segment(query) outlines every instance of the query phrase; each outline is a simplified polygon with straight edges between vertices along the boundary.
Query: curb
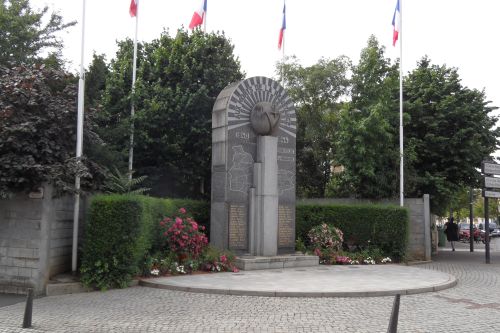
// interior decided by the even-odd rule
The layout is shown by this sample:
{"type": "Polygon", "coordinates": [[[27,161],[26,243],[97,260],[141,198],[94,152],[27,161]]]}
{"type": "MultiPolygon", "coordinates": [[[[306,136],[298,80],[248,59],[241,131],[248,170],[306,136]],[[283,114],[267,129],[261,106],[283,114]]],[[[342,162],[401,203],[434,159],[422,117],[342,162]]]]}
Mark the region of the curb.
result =
{"type": "Polygon", "coordinates": [[[419,288],[396,290],[378,290],[358,292],[354,291],[350,292],[305,292],[269,291],[247,290],[213,288],[213,289],[204,288],[179,286],[157,283],[150,280],[139,279],[139,285],[145,287],[178,291],[198,293],[222,295],[241,296],[277,297],[307,297],[311,298],[326,297],[373,297],[394,296],[398,294],[405,295],[411,295],[430,292],[435,292],[454,287],[457,285],[458,281],[454,276],[450,275],[449,281],[432,286],[419,288]]]}

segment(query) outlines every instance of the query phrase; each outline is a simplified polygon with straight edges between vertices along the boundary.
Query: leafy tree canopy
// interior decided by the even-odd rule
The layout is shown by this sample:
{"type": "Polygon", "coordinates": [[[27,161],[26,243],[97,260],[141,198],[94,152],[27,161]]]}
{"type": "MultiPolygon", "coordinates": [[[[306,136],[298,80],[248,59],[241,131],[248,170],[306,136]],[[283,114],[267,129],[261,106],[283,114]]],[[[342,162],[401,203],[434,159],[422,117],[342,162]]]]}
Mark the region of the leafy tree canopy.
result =
{"type": "Polygon", "coordinates": [[[336,152],[333,163],[338,166],[342,166],[343,171],[334,175],[331,180],[327,195],[332,196],[343,196],[378,199],[383,198],[391,198],[397,195],[399,186],[398,167],[398,113],[396,112],[398,103],[398,70],[396,65],[392,65],[389,59],[384,57],[384,48],[380,46],[375,37],[371,36],[368,41],[368,45],[362,50],[359,63],[353,67],[351,83],[351,102],[347,103],[342,111],[338,130],[333,137],[336,147],[336,152]]]}
{"type": "Polygon", "coordinates": [[[100,130],[101,136],[125,157],[128,153],[130,121],[130,104],[134,100],[136,116],[134,120],[135,128],[134,168],[141,175],[147,174],[153,185],[152,193],[158,195],[171,195],[196,197],[208,195],[211,169],[211,111],[216,98],[220,91],[229,84],[243,78],[238,59],[233,55],[233,47],[224,34],[214,33],[206,34],[198,30],[191,33],[180,29],[173,38],[166,31],[156,40],[138,46],[138,68],[135,94],[131,96],[132,60],[133,43],[129,40],[118,42],[119,49],[115,58],[111,61],[102,100],[103,109],[99,117],[100,130]]]}
{"type": "Polygon", "coordinates": [[[410,117],[405,123],[406,147],[413,152],[414,157],[406,176],[413,187],[407,189],[407,196],[420,196],[426,193],[431,195],[432,210],[442,214],[452,198],[462,187],[479,186],[481,160],[487,159],[498,147],[500,128],[495,128],[497,117],[492,116],[491,112],[496,109],[486,99],[484,92],[462,86],[457,69],[432,64],[428,57],[424,57],[418,64],[417,68],[409,74],[405,82],[405,111],[410,117]]]}
{"type": "Polygon", "coordinates": [[[56,13],[48,14],[48,7],[45,7],[39,11],[33,10],[30,5],[29,0],[0,0],[0,66],[10,67],[11,65],[24,63],[29,64],[35,63],[41,59],[41,52],[48,49],[55,49],[56,52],[50,57],[52,61],[62,59],[54,56],[63,46],[62,41],[57,37],[57,33],[77,23],[75,22],[63,23],[63,18],[56,13]]]}
{"type": "MultiPolygon", "coordinates": [[[[59,191],[72,191],[76,171],[82,178],[82,187],[90,189],[99,185],[102,180],[102,173],[98,165],[86,159],[80,164],[75,160],[76,130],[76,111],[77,91],[74,78],[61,71],[53,69],[47,69],[42,66],[20,66],[10,69],[0,67],[0,128],[0,197],[6,197],[13,191],[28,190],[37,187],[43,182],[51,182],[59,191]]],[[[87,112],[85,122],[84,141],[88,145],[100,145],[100,139],[93,131],[92,113],[87,112]]]]}
{"type": "Polygon", "coordinates": [[[285,83],[286,88],[291,98],[295,101],[297,118],[297,195],[304,197],[324,197],[326,186],[330,178],[331,161],[334,153],[333,139],[338,125],[339,111],[342,105],[342,98],[346,96],[350,84],[347,76],[350,66],[350,60],[344,56],[334,59],[321,59],[314,66],[304,67],[298,63],[296,58],[292,57],[279,65],[278,71],[285,83]]]}

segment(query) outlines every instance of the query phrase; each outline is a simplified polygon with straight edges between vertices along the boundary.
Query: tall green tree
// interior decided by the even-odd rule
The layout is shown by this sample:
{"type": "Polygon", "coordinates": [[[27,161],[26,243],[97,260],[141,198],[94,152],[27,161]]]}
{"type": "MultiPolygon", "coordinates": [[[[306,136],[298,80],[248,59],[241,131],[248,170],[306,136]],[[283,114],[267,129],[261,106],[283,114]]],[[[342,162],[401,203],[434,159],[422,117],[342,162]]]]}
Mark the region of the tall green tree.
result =
{"type": "Polygon", "coordinates": [[[381,47],[375,37],[371,36],[368,41],[367,45],[361,52],[359,63],[353,67],[351,94],[351,102],[346,104],[341,113],[338,130],[334,139],[336,145],[335,164],[342,167],[342,172],[333,176],[328,189],[328,196],[345,196],[367,198],[391,198],[396,196],[399,188],[398,137],[398,114],[397,109],[398,97],[398,66],[385,57],[385,48],[381,47]]]}
{"type": "Polygon", "coordinates": [[[41,52],[47,50],[60,51],[63,46],[62,41],[57,37],[57,33],[77,23],[75,22],[64,23],[62,17],[56,13],[48,13],[49,10],[47,6],[38,11],[31,8],[29,0],[0,0],[0,66],[12,67],[11,65],[20,63],[31,64],[41,60],[41,52]]]}
{"type": "Polygon", "coordinates": [[[131,96],[132,42],[128,40],[119,43],[119,50],[115,59],[112,59],[103,99],[103,109],[100,120],[102,136],[125,156],[128,152],[128,145],[130,122],[130,104],[133,99],[136,109],[135,130],[134,167],[139,175],[147,174],[152,184],[152,193],[158,195],[194,196],[209,196],[211,161],[211,111],[217,95],[227,84],[243,79],[238,59],[234,56],[232,43],[222,34],[215,33],[206,34],[200,31],[189,32],[180,29],[173,38],[166,31],[156,40],[139,46],[137,79],[135,94],[131,96]]]}
{"type": "Polygon", "coordinates": [[[321,59],[314,65],[307,67],[301,66],[295,57],[290,57],[286,62],[278,64],[277,71],[285,85],[289,95],[295,103],[297,118],[297,194],[301,197],[323,197],[330,178],[331,168],[334,152],[333,137],[338,126],[339,111],[342,106],[342,98],[346,96],[349,83],[347,76],[350,66],[350,60],[346,57],[340,57],[333,59],[321,59]]]}
{"type": "Polygon", "coordinates": [[[457,69],[431,64],[430,58],[424,57],[418,64],[417,68],[411,72],[405,82],[405,111],[410,118],[405,123],[406,148],[414,152],[414,159],[405,177],[415,185],[408,190],[407,196],[421,196],[426,193],[431,194],[431,207],[434,212],[444,214],[453,196],[464,187],[479,187],[480,174],[478,170],[483,160],[488,158],[498,147],[500,128],[495,128],[497,117],[490,115],[495,108],[486,99],[484,92],[462,86],[457,69]]]}
{"type": "Polygon", "coordinates": [[[102,98],[106,85],[106,80],[108,76],[109,72],[108,64],[106,63],[106,59],[104,54],[97,55],[99,54],[94,53],[91,64],[85,74],[85,99],[86,97],[85,105],[96,107],[101,102],[102,98]]]}

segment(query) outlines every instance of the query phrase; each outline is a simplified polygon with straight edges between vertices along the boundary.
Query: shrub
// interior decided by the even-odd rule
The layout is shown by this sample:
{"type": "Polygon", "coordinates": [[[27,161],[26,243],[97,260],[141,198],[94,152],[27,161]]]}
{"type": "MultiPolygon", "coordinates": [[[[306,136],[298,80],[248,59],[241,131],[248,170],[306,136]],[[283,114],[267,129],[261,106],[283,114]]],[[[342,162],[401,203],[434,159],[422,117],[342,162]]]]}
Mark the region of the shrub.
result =
{"type": "Polygon", "coordinates": [[[91,203],[89,217],[86,225],[81,270],[83,283],[88,286],[92,285],[102,289],[113,287],[124,287],[129,283],[133,275],[137,274],[139,270],[139,264],[151,247],[153,219],[151,213],[154,199],[137,196],[129,196],[111,195],[109,196],[96,196],[91,203]]]}
{"type": "MultiPolygon", "coordinates": [[[[94,197],[91,203],[89,215],[86,225],[81,268],[82,282],[88,286],[95,286],[101,289],[106,289],[112,287],[124,287],[128,285],[134,275],[141,274],[150,274],[156,257],[151,256],[152,253],[159,253],[163,239],[159,222],[167,216],[173,216],[183,204],[187,207],[193,207],[193,217],[200,216],[205,224],[209,221],[209,203],[191,200],[163,199],[137,195],[102,195],[94,197]]],[[[186,267],[181,270],[189,271],[190,267],[186,267]]],[[[191,261],[188,266],[195,266],[191,261]]],[[[160,258],[165,262],[166,258],[160,258]]]]}
{"type": "Polygon", "coordinates": [[[179,215],[172,218],[168,217],[162,220],[160,223],[161,228],[163,228],[163,235],[169,250],[177,254],[181,263],[183,260],[188,258],[197,259],[208,243],[208,239],[202,232],[205,228],[202,226],[198,227],[198,223],[186,215],[187,211],[183,208],[179,208],[179,215]],[[181,258],[184,254],[185,258],[181,258]]]}
{"type": "Polygon", "coordinates": [[[344,243],[350,246],[365,249],[371,246],[379,248],[385,255],[395,259],[400,260],[404,258],[408,241],[409,217],[407,209],[398,206],[364,205],[336,205],[298,204],[296,210],[296,228],[297,238],[302,239],[307,239],[307,234],[312,227],[325,223],[332,225],[342,230],[344,237],[344,243]]]}
{"type": "Polygon", "coordinates": [[[201,261],[202,261],[201,268],[202,270],[216,272],[238,272],[238,268],[234,265],[235,255],[230,251],[226,250],[222,251],[216,248],[209,246],[207,246],[202,256],[201,261]]]}
{"type": "Polygon", "coordinates": [[[343,232],[331,225],[324,223],[323,224],[315,226],[309,231],[308,236],[310,243],[313,248],[328,249],[335,251],[339,251],[342,247],[343,237],[343,232]]]}

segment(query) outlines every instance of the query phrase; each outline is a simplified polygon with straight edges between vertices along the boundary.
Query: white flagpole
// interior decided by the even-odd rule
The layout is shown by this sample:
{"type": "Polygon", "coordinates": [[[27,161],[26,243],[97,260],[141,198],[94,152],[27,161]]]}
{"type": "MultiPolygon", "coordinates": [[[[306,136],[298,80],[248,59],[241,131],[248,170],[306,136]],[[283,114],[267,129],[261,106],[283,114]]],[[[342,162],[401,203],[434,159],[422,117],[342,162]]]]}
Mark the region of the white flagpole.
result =
{"type": "Polygon", "coordinates": [[[137,8],[135,18],[136,18],[135,23],[135,32],[134,43],[133,60],[132,83],[132,87],[131,116],[130,139],[129,154],[128,171],[128,175],[130,180],[132,179],[133,163],[134,138],[134,118],[135,112],[134,97],[136,76],[137,62],[137,47],[138,25],[138,18],[140,10],[139,9],[139,0],[136,1],[137,8]]]}
{"type": "MultiPolygon", "coordinates": [[[[84,60],[85,23],[85,16],[86,0],[83,0],[81,40],[81,53],[80,74],[78,90],[78,103],[77,126],[77,138],[76,153],[77,167],[81,162],[82,149],[83,139],[83,130],[84,108],[84,87],[85,83],[84,60]]],[[[72,273],[76,275],[77,265],[78,233],[79,223],[80,190],[80,179],[77,169],[77,173],[75,176],[75,199],[74,203],[73,226],[72,260],[72,273]]]]}
{"type": "Polygon", "coordinates": [[[400,206],[404,206],[404,157],[403,134],[403,56],[403,46],[402,17],[402,0],[399,0],[399,9],[400,13],[399,20],[399,35],[400,57],[400,71],[399,75],[400,85],[400,137],[400,183],[400,206]]]}
{"type": "MultiPolygon", "coordinates": [[[[205,11],[204,10],[204,15],[203,19],[204,23],[204,28],[203,30],[205,34],[206,32],[207,17],[208,5],[205,11]]],[[[204,3],[205,5],[205,2],[204,3]]]]}
{"type": "MultiPolygon", "coordinates": [[[[282,81],[282,85],[284,88],[285,82],[284,73],[285,57],[285,51],[286,27],[285,30],[281,33],[283,33],[282,40],[282,46],[281,44],[282,50],[282,67],[281,72],[282,78],[281,76],[282,81]]],[[[284,9],[282,21],[285,19],[286,21],[286,0],[284,0],[284,9]]],[[[283,22],[282,23],[282,25],[281,30],[283,27],[283,22]]]]}

